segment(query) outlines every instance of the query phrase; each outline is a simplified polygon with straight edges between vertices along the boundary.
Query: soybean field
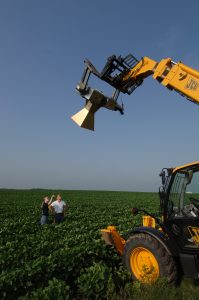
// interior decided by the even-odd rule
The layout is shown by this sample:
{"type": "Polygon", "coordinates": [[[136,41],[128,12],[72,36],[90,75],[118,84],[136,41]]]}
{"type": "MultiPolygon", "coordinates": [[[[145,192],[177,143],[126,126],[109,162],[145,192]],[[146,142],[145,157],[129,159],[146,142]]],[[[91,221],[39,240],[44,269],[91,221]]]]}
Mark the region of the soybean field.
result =
{"type": "Polygon", "coordinates": [[[132,283],[131,276],[123,266],[122,260],[112,247],[105,245],[101,238],[99,230],[110,225],[115,225],[124,238],[128,237],[130,229],[141,222],[139,216],[133,217],[130,209],[136,206],[152,212],[158,212],[159,204],[157,193],[117,192],[95,191],[80,191],[22,190],[14,190],[0,189],[0,215],[1,219],[0,236],[0,299],[123,299],[169,299],[199,299],[199,288],[190,281],[183,282],[180,287],[168,286],[164,281],[160,281],[152,286],[143,286],[138,282],[132,283]],[[64,222],[60,224],[53,224],[53,216],[49,216],[49,224],[41,226],[39,222],[41,214],[41,203],[43,196],[59,193],[69,206],[64,222]]]}

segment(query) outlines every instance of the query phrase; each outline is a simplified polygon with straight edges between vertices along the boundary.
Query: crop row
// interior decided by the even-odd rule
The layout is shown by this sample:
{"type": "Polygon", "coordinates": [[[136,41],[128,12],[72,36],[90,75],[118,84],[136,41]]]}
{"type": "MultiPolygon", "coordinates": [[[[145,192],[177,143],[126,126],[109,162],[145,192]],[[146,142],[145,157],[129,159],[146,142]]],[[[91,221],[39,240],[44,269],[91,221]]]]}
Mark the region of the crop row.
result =
{"type": "Polygon", "coordinates": [[[60,296],[56,299],[79,298],[83,297],[91,298],[95,296],[102,298],[113,292],[119,293],[126,284],[130,282],[130,277],[123,267],[121,259],[112,248],[105,245],[101,239],[99,229],[111,225],[116,225],[120,231],[125,235],[139,219],[133,220],[131,213],[131,207],[136,206],[155,211],[158,206],[157,197],[153,194],[142,193],[90,192],[66,191],[61,194],[70,207],[64,223],[58,225],[54,225],[50,216],[50,224],[43,226],[39,225],[41,198],[47,194],[51,195],[52,191],[34,190],[28,191],[0,190],[2,224],[0,230],[0,299],[20,299],[43,299],[51,297],[55,300],[54,293],[60,296]]]}

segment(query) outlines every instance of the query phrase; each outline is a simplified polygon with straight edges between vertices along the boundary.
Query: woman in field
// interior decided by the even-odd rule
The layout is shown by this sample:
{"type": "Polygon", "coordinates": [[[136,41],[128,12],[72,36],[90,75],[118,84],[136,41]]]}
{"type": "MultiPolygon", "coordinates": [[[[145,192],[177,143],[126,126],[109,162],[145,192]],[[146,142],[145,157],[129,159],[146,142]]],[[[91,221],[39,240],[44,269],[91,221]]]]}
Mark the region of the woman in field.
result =
{"type": "Polygon", "coordinates": [[[42,214],[40,222],[42,226],[43,225],[48,224],[49,208],[50,204],[51,204],[53,199],[55,196],[56,195],[52,195],[49,201],[49,197],[45,196],[43,199],[42,205],[41,206],[42,210],[42,214]]]}

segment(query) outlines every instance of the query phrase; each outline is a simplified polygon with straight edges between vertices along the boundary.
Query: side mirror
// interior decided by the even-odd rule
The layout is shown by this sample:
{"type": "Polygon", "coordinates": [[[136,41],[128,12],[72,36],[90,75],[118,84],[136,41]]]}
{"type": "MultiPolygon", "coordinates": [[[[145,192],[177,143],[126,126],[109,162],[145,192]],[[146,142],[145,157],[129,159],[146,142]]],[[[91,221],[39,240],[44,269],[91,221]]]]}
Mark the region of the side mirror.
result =
{"type": "Polygon", "coordinates": [[[164,209],[165,201],[165,192],[162,186],[161,188],[160,186],[159,191],[160,205],[161,208],[164,209]]]}
{"type": "Polygon", "coordinates": [[[164,186],[166,179],[165,170],[164,172],[163,170],[160,174],[160,175],[162,179],[162,183],[164,186]]]}

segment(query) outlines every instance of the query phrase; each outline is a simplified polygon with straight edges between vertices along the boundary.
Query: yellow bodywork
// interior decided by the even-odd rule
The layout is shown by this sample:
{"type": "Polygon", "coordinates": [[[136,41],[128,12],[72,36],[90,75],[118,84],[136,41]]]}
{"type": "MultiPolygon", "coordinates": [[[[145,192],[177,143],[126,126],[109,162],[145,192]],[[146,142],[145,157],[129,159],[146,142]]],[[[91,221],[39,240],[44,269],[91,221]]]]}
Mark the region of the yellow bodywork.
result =
{"type": "Polygon", "coordinates": [[[116,249],[119,254],[122,255],[126,241],[122,238],[116,229],[116,227],[114,226],[109,226],[105,229],[102,229],[100,230],[102,235],[102,237],[106,244],[111,245],[113,245],[116,249]]]}
{"type": "Polygon", "coordinates": [[[143,216],[143,226],[152,227],[152,228],[156,228],[156,223],[155,219],[150,216],[143,216]]]}
{"type": "Polygon", "coordinates": [[[178,166],[173,169],[172,173],[176,173],[175,172],[185,168],[188,167],[190,167],[194,165],[199,165],[199,161],[194,161],[196,162],[189,163],[184,165],[178,166]]]}
{"type": "Polygon", "coordinates": [[[197,227],[192,226],[188,226],[188,230],[194,242],[198,247],[199,245],[199,228],[197,227]]]}
{"type": "Polygon", "coordinates": [[[172,62],[171,58],[167,58],[157,62],[147,57],[144,57],[124,76],[123,81],[132,80],[130,81],[135,82],[140,79],[142,80],[151,75],[153,75],[153,78],[160,82],[163,85],[171,90],[173,89],[180,93],[181,95],[185,96],[190,100],[198,104],[199,104],[199,71],[196,70],[180,62],[176,63],[172,62]]]}
{"type": "Polygon", "coordinates": [[[143,79],[153,74],[154,71],[157,64],[157,62],[147,57],[145,57],[137,63],[135,67],[131,69],[123,79],[125,81],[131,79],[132,81],[136,81],[141,78],[142,79],[143,79]]]}
{"type": "MultiPolygon", "coordinates": [[[[116,229],[116,227],[114,226],[109,226],[105,229],[101,229],[100,231],[102,235],[102,239],[104,240],[107,245],[111,245],[114,246],[118,253],[121,255],[123,254],[124,247],[126,242],[120,235],[116,229]]],[[[143,216],[143,226],[151,227],[156,228],[156,224],[155,219],[149,216],[143,216]]]]}

